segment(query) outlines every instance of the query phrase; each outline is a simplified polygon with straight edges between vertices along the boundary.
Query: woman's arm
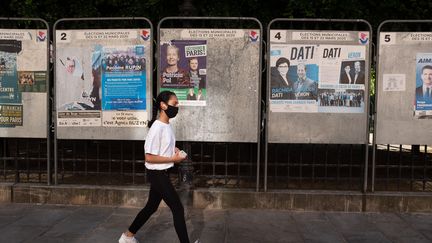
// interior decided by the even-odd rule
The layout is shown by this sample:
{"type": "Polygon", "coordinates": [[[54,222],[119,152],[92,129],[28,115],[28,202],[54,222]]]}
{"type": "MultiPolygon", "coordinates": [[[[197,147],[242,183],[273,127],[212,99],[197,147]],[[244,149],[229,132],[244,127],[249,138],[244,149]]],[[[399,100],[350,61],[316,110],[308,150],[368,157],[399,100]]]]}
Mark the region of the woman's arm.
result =
{"type": "Polygon", "coordinates": [[[156,155],[151,154],[147,153],[145,155],[145,161],[149,163],[156,163],[154,164],[163,163],[170,163],[175,162],[173,163],[178,163],[185,159],[186,158],[181,157],[178,150],[176,153],[171,157],[167,157],[156,155]]]}

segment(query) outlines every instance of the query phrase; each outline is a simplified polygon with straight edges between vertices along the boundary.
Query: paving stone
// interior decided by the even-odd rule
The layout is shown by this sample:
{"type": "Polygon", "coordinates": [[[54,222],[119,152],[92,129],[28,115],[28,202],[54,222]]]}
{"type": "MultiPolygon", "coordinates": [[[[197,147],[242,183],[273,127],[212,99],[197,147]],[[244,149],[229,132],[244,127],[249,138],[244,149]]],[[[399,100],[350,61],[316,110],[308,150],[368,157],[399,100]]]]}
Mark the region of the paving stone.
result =
{"type": "Polygon", "coordinates": [[[270,210],[266,211],[258,210],[229,210],[227,217],[227,242],[304,242],[301,235],[296,228],[294,220],[292,218],[290,213],[285,211],[276,211],[270,210]],[[275,232],[273,234],[268,232],[275,232]]]}
{"type": "Polygon", "coordinates": [[[69,210],[65,210],[60,208],[58,209],[46,208],[48,209],[36,209],[31,211],[24,215],[18,220],[13,224],[16,225],[28,225],[45,226],[49,226],[54,224],[62,220],[66,217],[73,213],[73,211],[69,210]]]}
{"type": "Polygon", "coordinates": [[[19,220],[22,216],[18,215],[19,216],[15,216],[11,215],[12,216],[0,216],[0,231],[2,227],[5,227],[19,220]]]}
{"type": "Polygon", "coordinates": [[[409,225],[415,230],[421,233],[426,237],[432,242],[432,214],[427,214],[416,213],[412,214],[400,214],[400,217],[409,225]]]}
{"type": "Polygon", "coordinates": [[[14,225],[10,225],[1,229],[1,237],[0,242],[8,243],[23,242],[27,240],[33,239],[36,238],[45,232],[49,229],[49,227],[37,226],[31,225],[33,226],[14,225]]]}
{"type": "Polygon", "coordinates": [[[365,243],[369,242],[378,243],[391,243],[391,241],[387,239],[386,238],[382,233],[378,232],[374,231],[376,232],[358,232],[350,234],[349,233],[346,237],[345,235],[345,241],[351,243],[365,243]]]}
{"type": "Polygon", "coordinates": [[[372,213],[366,215],[369,216],[369,221],[372,222],[375,227],[386,236],[386,238],[393,242],[408,243],[414,242],[419,243],[426,243],[431,241],[428,239],[420,232],[415,231],[410,225],[401,218],[395,214],[385,213],[372,213]]]}
{"type": "Polygon", "coordinates": [[[113,212],[113,208],[103,207],[80,207],[79,209],[74,211],[72,214],[68,215],[65,219],[58,223],[53,226],[49,231],[45,233],[46,236],[59,237],[66,237],[75,238],[75,235],[82,235],[86,234],[91,231],[100,224],[104,222],[113,212]]]}
{"type": "Polygon", "coordinates": [[[343,242],[344,240],[342,234],[335,230],[334,226],[333,226],[324,213],[307,212],[305,213],[299,213],[293,214],[293,218],[297,223],[297,227],[301,233],[303,237],[305,242],[327,242],[331,243],[336,242],[343,242]]]}

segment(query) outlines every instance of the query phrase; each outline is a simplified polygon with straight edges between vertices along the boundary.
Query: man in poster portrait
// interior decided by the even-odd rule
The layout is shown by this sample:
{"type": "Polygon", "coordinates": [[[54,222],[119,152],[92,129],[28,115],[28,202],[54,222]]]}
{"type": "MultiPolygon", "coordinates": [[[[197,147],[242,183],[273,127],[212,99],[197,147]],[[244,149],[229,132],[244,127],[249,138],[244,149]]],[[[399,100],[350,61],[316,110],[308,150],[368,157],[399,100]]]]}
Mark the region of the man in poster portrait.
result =
{"type": "Polygon", "coordinates": [[[189,75],[188,74],[185,70],[181,69],[178,65],[179,61],[180,61],[179,48],[174,45],[168,45],[166,49],[166,59],[167,65],[163,71],[163,72],[161,76],[162,81],[161,79],[162,86],[168,85],[167,86],[180,84],[181,85],[189,85],[190,81],[189,75]]]}
{"type": "Polygon", "coordinates": [[[203,94],[202,95],[202,91],[201,87],[198,91],[198,93],[196,97],[196,100],[205,100],[205,98],[203,94]]]}
{"type": "Polygon", "coordinates": [[[427,65],[423,67],[421,71],[421,75],[422,85],[416,88],[416,99],[422,101],[431,101],[432,95],[432,65],[427,65]]]}
{"type": "Polygon", "coordinates": [[[354,64],[354,71],[353,80],[353,84],[364,84],[365,82],[365,76],[364,69],[363,71],[361,67],[361,63],[360,61],[356,61],[354,64]]]}
{"type": "Polygon", "coordinates": [[[306,73],[307,69],[305,64],[300,62],[297,66],[297,74],[298,78],[296,82],[294,84],[294,88],[296,99],[301,100],[316,100],[317,98],[317,83],[307,77],[306,73]]]}
{"type": "Polygon", "coordinates": [[[199,74],[199,63],[198,58],[194,57],[193,57],[188,60],[189,64],[189,74],[191,85],[197,88],[205,88],[205,80],[204,76],[199,74]]]}

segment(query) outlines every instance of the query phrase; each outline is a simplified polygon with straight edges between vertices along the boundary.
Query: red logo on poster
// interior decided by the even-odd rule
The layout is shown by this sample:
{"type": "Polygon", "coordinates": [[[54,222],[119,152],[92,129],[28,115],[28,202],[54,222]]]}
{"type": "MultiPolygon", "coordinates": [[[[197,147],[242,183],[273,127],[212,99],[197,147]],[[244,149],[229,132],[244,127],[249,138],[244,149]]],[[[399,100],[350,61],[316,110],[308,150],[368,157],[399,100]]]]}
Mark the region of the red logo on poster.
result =
{"type": "Polygon", "coordinates": [[[45,32],[43,31],[38,31],[37,36],[37,41],[38,41],[42,42],[46,40],[47,37],[45,32]]]}
{"type": "Polygon", "coordinates": [[[150,36],[150,32],[146,30],[142,30],[141,33],[141,38],[145,41],[149,40],[150,36]]]}
{"type": "Polygon", "coordinates": [[[359,40],[360,44],[363,44],[364,45],[368,43],[369,37],[368,39],[368,34],[363,32],[360,32],[359,35],[359,40]]]}
{"type": "Polygon", "coordinates": [[[259,37],[257,32],[253,31],[250,31],[249,37],[252,42],[256,42],[257,41],[259,37]]]}

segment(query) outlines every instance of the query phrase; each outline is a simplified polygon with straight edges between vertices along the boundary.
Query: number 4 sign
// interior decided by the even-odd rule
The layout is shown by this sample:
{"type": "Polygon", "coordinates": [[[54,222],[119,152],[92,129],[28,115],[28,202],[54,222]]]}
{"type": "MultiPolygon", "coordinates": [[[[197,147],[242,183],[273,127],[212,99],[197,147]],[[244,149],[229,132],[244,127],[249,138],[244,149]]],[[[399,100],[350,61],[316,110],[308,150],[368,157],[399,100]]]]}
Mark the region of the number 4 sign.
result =
{"type": "Polygon", "coordinates": [[[270,42],[274,42],[285,43],[286,41],[286,31],[284,30],[270,30],[270,42]]]}

